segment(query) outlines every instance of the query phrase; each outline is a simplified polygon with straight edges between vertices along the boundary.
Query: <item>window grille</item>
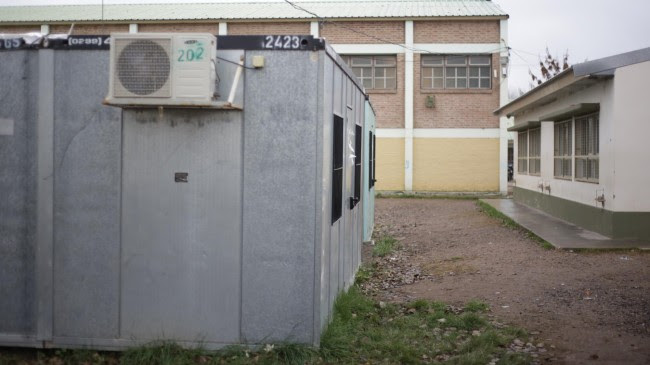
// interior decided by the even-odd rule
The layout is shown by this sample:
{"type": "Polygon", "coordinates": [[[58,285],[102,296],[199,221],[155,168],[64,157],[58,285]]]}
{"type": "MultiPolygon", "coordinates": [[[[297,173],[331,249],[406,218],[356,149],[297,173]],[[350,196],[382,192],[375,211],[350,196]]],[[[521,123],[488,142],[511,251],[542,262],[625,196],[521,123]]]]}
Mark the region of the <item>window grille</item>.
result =
{"type": "Polygon", "coordinates": [[[489,89],[491,80],[490,71],[491,60],[489,56],[469,56],[469,88],[480,88],[489,89]]]}
{"type": "Polygon", "coordinates": [[[397,64],[395,55],[376,56],[368,55],[362,56],[343,56],[343,58],[366,89],[396,89],[396,68],[397,64]]]}
{"type": "Polygon", "coordinates": [[[421,61],[421,70],[422,80],[421,82],[422,88],[429,89],[444,89],[444,56],[422,56],[421,61]]]}
{"type": "Polygon", "coordinates": [[[462,56],[447,56],[445,62],[445,87],[449,89],[463,88],[467,88],[467,66],[466,57],[462,56]]]}
{"type": "Polygon", "coordinates": [[[522,132],[518,132],[518,144],[517,148],[518,156],[518,174],[527,174],[528,170],[528,134],[527,130],[522,132]]]}
{"type": "Polygon", "coordinates": [[[423,55],[421,58],[421,87],[424,89],[491,89],[491,57],[488,55],[464,56],[466,55],[450,55],[446,56],[438,55],[423,55]]]}
{"type": "Polygon", "coordinates": [[[333,125],[332,164],[332,202],[331,223],[333,224],[341,217],[342,213],[343,179],[343,149],[344,145],[343,140],[344,139],[343,118],[334,114],[333,125]]]}
{"type": "Polygon", "coordinates": [[[541,164],[540,156],[541,154],[541,129],[537,128],[538,129],[532,129],[528,131],[529,157],[528,163],[529,165],[529,174],[540,176],[541,164]]]}
{"type": "Polygon", "coordinates": [[[556,123],[554,127],[554,177],[562,179],[572,179],[572,156],[573,152],[572,147],[572,120],[567,120],[567,121],[556,123]]]}
{"type": "Polygon", "coordinates": [[[576,180],[591,182],[598,182],[599,178],[599,116],[598,113],[580,117],[576,117],[575,122],[575,131],[576,143],[575,150],[576,180]]]}

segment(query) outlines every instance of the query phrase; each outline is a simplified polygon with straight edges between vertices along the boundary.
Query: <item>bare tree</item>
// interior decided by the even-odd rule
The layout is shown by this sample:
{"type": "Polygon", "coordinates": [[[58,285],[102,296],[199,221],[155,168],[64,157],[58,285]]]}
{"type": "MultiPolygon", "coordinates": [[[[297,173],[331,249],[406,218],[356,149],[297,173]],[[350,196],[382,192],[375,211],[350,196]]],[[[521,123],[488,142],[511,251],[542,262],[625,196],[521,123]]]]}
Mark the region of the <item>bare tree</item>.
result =
{"type": "Polygon", "coordinates": [[[529,69],[529,74],[531,78],[531,88],[542,84],[570,67],[568,61],[569,55],[567,50],[563,56],[561,60],[551,55],[547,46],[546,49],[546,54],[544,58],[539,60],[540,72],[541,75],[536,75],[533,71],[529,69]]]}

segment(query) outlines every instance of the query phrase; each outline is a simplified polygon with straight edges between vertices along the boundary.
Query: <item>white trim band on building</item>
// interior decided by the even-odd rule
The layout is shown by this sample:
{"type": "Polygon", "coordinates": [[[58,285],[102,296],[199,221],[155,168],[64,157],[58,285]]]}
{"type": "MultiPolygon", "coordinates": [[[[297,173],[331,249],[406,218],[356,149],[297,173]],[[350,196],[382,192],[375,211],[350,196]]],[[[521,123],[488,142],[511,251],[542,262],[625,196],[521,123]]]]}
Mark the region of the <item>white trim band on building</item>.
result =
{"type": "MultiPolygon", "coordinates": [[[[461,139],[496,139],[500,138],[501,128],[439,128],[429,129],[419,128],[417,129],[413,129],[413,138],[429,138],[452,139],[456,138],[461,139]]],[[[377,138],[407,138],[406,129],[400,128],[379,128],[375,130],[377,138]]]]}
{"type": "Polygon", "coordinates": [[[218,34],[221,35],[227,35],[227,31],[228,25],[227,27],[227,22],[219,22],[218,25],[218,34]]]}
{"type": "MultiPolygon", "coordinates": [[[[507,177],[508,155],[508,134],[507,130],[508,126],[508,118],[504,117],[500,117],[499,120],[500,129],[499,164],[499,187],[502,195],[507,195],[507,177]]],[[[500,20],[500,37],[502,49],[500,51],[500,56],[501,60],[508,61],[508,50],[507,46],[508,42],[508,24],[507,20],[500,20]]],[[[508,75],[503,72],[504,65],[499,64],[500,72],[500,106],[503,106],[509,102],[508,87],[508,75]]]]}
{"type": "Polygon", "coordinates": [[[414,155],[413,142],[414,112],[414,68],[412,65],[414,58],[412,47],[414,40],[414,28],[413,21],[405,21],[405,43],[406,47],[405,52],[404,83],[405,94],[404,95],[404,113],[405,135],[405,165],[404,185],[406,191],[411,191],[413,186],[413,153],[414,155]]]}
{"type": "Polygon", "coordinates": [[[310,22],[310,34],[314,37],[319,37],[320,27],[319,22],[317,21],[314,21],[310,22]]]}
{"type": "Polygon", "coordinates": [[[480,43],[472,44],[474,43],[460,44],[417,44],[416,42],[413,46],[416,53],[452,54],[490,54],[500,52],[504,47],[499,43],[480,43]]]}
{"type": "Polygon", "coordinates": [[[391,44],[332,44],[332,46],[337,53],[342,54],[399,54],[411,52],[404,47],[412,47],[414,53],[456,54],[480,54],[500,52],[504,47],[498,43],[481,43],[477,44],[470,43],[466,44],[413,44],[409,45],[405,44],[404,46],[391,44]]]}

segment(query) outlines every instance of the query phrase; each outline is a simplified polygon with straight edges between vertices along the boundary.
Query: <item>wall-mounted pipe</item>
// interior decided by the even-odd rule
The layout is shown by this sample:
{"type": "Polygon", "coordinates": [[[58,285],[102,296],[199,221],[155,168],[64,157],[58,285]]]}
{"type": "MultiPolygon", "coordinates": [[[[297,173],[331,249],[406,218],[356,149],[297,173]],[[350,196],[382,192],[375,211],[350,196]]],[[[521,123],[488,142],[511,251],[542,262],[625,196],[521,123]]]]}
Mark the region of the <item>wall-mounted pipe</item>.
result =
{"type": "Polygon", "coordinates": [[[234,101],[237,88],[243,69],[244,63],[244,57],[243,54],[240,58],[240,62],[237,64],[239,65],[237,69],[235,74],[234,79],[230,92],[228,99],[228,103],[232,104],[234,101]]]}

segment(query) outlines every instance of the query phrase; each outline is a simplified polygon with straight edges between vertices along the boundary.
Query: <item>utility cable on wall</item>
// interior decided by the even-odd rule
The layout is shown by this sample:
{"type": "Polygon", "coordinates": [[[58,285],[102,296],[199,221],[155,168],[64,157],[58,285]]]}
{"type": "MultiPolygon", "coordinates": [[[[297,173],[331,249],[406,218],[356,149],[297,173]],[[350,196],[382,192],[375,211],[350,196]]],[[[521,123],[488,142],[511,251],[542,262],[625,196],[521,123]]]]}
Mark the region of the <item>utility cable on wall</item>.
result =
{"type": "MultiPolygon", "coordinates": [[[[316,13],[302,7],[289,0],[283,0],[294,8],[298,10],[302,11],[318,19],[319,23],[326,24],[331,24],[338,27],[343,28],[358,34],[363,35],[372,39],[377,40],[383,43],[392,44],[413,52],[418,52],[430,54],[439,54],[428,50],[413,47],[409,47],[403,44],[396,43],[367,33],[353,28],[338,22],[327,20],[321,16],[316,13]]],[[[506,45],[483,53],[490,53],[499,52],[505,50],[510,51],[511,48],[506,45]]],[[[356,57],[363,58],[363,56],[354,56],[356,57]]],[[[414,63],[416,61],[409,61],[414,63]]],[[[403,62],[409,62],[408,60],[403,62]]]]}
{"type": "Polygon", "coordinates": [[[319,22],[325,24],[329,24],[346,29],[355,33],[360,34],[373,39],[377,40],[381,42],[398,46],[410,51],[414,52],[433,53],[429,51],[406,46],[406,45],[393,42],[356,29],[352,28],[341,23],[328,20],[321,16],[294,3],[288,0],[283,0],[288,4],[296,9],[304,12],[311,15],[319,20],[319,22]]]}

